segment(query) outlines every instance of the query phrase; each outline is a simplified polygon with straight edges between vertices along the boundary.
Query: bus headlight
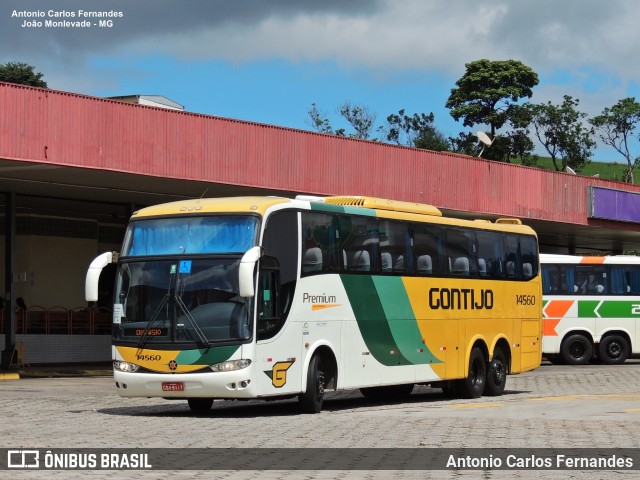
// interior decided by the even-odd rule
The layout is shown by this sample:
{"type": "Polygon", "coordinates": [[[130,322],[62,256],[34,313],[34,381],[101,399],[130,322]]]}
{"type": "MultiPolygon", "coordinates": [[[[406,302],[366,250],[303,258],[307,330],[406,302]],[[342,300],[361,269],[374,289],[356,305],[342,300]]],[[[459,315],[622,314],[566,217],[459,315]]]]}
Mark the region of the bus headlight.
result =
{"type": "Polygon", "coordinates": [[[238,360],[231,360],[208,366],[214,372],[223,372],[239,370],[245,368],[249,366],[252,360],[246,359],[242,359],[238,360]]]}
{"type": "Polygon", "coordinates": [[[138,371],[140,367],[138,365],[123,361],[114,361],[113,364],[114,369],[123,372],[127,372],[134,373],[138,371]]]}

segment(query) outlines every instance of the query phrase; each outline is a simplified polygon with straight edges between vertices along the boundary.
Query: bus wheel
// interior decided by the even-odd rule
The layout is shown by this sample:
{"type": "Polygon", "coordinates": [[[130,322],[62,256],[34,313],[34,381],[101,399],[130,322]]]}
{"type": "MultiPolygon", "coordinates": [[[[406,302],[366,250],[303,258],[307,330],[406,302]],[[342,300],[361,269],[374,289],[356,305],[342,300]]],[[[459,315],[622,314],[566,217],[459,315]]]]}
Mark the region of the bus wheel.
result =
{"type": "Polygon", "coordinates": [[[190,408],[193,412],[203,414],[201,413],[206,413],[210,411],[213,405],[213,399],[209,398],[190,398],[187,400],[190,408]]]}
{"type": "Polygon", "coordinates": [[[300,408],[303,413],[319,413],[322,408],[324,396],[324,374],[321,368],[320,356],[315,355],[310,362],[307,377],[306,392],[299,394],[299,404],[300,408]]]}
{"type": "Polygon", "coordinates": [[[507,375],[507,364],[505,355],[501,349],[496,349],[492,361],[488,366],[487,373],[487,379],[484,394],[491,396],[498,396],[503,394],[506,385],[507,375]]]}
{"type": "Polygon", "coordinates": [[[472,399],[481,397],[485,387],[486,382],[487,366],[484,355],[478,347],[472,349],[470,356],[468,374],[467,378],[455,381],[455,391],[460,398],[472,399]]]}
{"type": "Polygon", "coordinates": [[[591,341],[583,335],[579,334],[572,334],[563,341],[561,348],[561,354],[566,363],[572,365],[585,365],[590,361],[593,355],[593,347],[591,341]]]}
{"type": "Polygon", "coordinates": [[[620,364],[624,363],[629,356],[630,348],[628,341],[623,336],[613,334],[615,335],[610,335],[601,340],[598,352],[602,362],[608,365],[620,364]]]}

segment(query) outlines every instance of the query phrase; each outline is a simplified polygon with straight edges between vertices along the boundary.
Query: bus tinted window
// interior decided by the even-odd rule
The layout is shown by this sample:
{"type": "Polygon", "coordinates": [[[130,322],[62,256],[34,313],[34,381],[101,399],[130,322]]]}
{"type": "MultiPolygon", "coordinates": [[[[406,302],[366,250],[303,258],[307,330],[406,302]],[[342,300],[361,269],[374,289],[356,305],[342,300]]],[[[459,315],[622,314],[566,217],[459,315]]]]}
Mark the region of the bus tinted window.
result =
{"type": "Polygon", "coordinates": [[[477,228],[450,227],[425,223],[414,223],[363,216],[309,212],[302,212],[303,244],[302,276],[323,272],[371,273],[388,275],[453,276],[476,278],[520,280],[530,280],[538,275],[539,264],[536,238],[534,236],[488,231],[477,228]]]}
{"type": "Polygon", "coordinates": [[[337,215],[318,213],[305,213],[302,214],[302,240],[303,244],[302,259],[302,274],[312,274],[317,272],[340,271],[343,260],[342,250],[340,246],[341,239],[347,235],[341,234],[340,227],[340,223],[337,215]]]}
{"type": "Polygon", "coordinates": [[[443,259],[442,248],[444,237],[444,229],[431,225],[413,224],[413,253],[412,257],[416,260],[414,270],[417,275],[441,275],[445,273],[442,260],[443,259]]]}
{"type": "Polygon", "coordinates": [[[351,272],[378,272],[380,249],[376,219],[369,217],[340,217],[341,232],[345,234],[342,240],[343,257],[346,259],[346,271],[351,272]]]}
{"type": "Polygon", "coordinates": [[[478,245],[478,275],[482,278],[501,278],[502,274],[502,266],[503,249],[502,234],[496,232],[484,231],[479,231],[476,233],[478,245]]]}
{"type": "Polygon", "coordinates": [[[601,265],[596,266],[592,265],[578,265],[576,268],[576,280],[577,294],[586,295],[595,295],[608,293],[606,267],[601,265]]]}
{"type": "Polygon", "coordinates": [[[535,239],[531,237],[519,236],[520,244],[520,254],[522,265],[522,279],[528,280],[538,275],[538,253],[537,243],[535,239]]]}
{"type": "Polygon", "coordinates": [[[379,229],[381,253],[381,269],[382,273],[391,273],[404,274],[410,271],[409,266],[413,264],[411,260],[412,256],[412,236],[409,228],[410,224],[403,222],[392,221],[381,219],[379,229]]]}
{"type": "Polygon", "coordinates": [[[475,240],[475,232],[471,230],[467,230],[448,228],[446,234],[446,258],[449,268],[449,273],[454,276],[467,276],[474,275],[477,271],[475,240]]]}

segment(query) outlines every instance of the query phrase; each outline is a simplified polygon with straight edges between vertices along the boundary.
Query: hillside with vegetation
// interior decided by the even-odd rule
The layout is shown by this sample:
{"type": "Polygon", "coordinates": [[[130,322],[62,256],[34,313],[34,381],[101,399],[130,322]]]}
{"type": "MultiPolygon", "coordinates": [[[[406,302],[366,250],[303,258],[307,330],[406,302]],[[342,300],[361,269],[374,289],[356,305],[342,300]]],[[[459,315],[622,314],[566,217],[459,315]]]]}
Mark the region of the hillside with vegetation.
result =
{"type": "MultiPolygon", "coordinates": [[[[626,165],[616,162],[598,162],[592,161],[585,164],[582,170],[578,175],[585,176],[597,176],[602,179],[619,181],[623,182],[628,168],[626,165]]],[[[535,167],[553,171],[555,170],[551,159],[547,157],[540,157],[534,166],[535,167]]],[[[520,159],[513,159],[511,163],[521,164],[520,159]]],[[[634,184],[640,183],[640,180],[634,178],[634,184]]]]}

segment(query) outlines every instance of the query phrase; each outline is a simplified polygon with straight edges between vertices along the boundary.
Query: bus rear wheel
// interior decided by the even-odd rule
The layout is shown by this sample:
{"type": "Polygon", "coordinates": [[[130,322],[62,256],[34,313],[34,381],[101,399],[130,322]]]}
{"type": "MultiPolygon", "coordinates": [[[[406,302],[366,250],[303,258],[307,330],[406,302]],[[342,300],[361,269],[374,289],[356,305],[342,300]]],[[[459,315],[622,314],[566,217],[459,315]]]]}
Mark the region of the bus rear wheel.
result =
{"type": "Polygon", "coordinates": [[[468,399],[477,398],[481,397],[485,389],[487,372],[487,364],[483,353],[479,348],[474,347],[471,352],[469,362],[468,374],[466,378],[455,381],[454,386],[455,391],[458,397],[468,399]]]}
{"type": "Polygon", "coordinates": [[[315,355],[310,362],[307,374],[307,379],[306,392],[299,394],[299,404],[300,408],[303,413],[319,413],[322,408],[324,396],[324,374],[319,355],[315,355]]]}
{"type": "Polygon", "coordinates": [[[572,334],[563,341],[561,348],[561,356],[567,364],[574,365],[585,365],[590,361],[593,355],[593,346],[590,340],[582,334],[572,334]]]}
{"type": "Polygon", "coordinates": [[[606,337],[600,341],[598,350],[599,356],[604,364],[611,365],[620,364],[624,363],[629,356],[630,348],[628,341],[623,336],[614,334],[606,337]]]}
{"type": "Polygon", "coordinates": [[[496,349],[494,353],[493,360],[489,363],[487,371],[487,379],[484,394],[491,396],[498,396],[503,394],[506,385],[507,375],[507,363],[505,355],[501,349],[496,349]]]}
{"type": "Polygon", "coordinates": [[[210,411],[213,405],[213,399],[209,398],[190,398],[187,400],[190,409],[195,413],[199,413],[201,414],[206,413],[210,411]]]}

